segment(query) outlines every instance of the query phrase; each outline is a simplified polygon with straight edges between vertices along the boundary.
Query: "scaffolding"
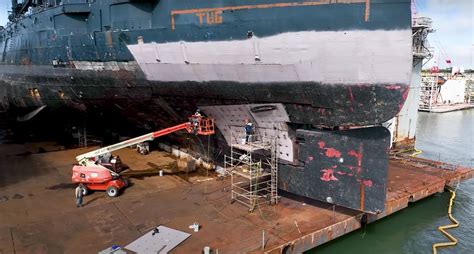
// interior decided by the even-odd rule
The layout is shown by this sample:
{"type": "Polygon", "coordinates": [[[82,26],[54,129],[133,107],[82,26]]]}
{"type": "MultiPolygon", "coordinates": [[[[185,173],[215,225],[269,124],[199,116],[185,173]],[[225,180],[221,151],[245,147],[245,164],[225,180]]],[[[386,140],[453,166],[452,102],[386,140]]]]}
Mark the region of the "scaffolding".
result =
{"type": "Polygon", "coordinates": [[[278,204],[278,133],[276,130],[273,136],[259,135],[251,135],[245,143],[246,137],[244,133],[231,131],[230,156],[225,155],[225,171],[231,175],[231,203],[236,201],[248,207],[251,213],[259,205],[268,203],[273,204],[278,204]]]}
{"type": "Polygon", "coordinates": [[[413,38],[412,42],[413,56],[419,59],[425,59],[425,62],[428,62],[433,56],[433,47],[430,46],[427,38],[429,34],[435,32],[432,28],[432,22],[431,18],[425,17],[414,17],[412,23],[412,30],[413,38]]]}
{"type": "Polygon", "coordinates": [[[470,78],[467,80],[466,87],[466,100],[468,104],[473,105],[474,105],[474,80],[470,78]]]}
{"type": "Polygon", "coordinates": [[[420,92],[419,110],[424,111],[431,111],[435,106],[439,104],[440,98],[440,90],[441,86],[439,85],[442,78],[436,73],[432,74],[427,74],[422,76],[420,92]]]}

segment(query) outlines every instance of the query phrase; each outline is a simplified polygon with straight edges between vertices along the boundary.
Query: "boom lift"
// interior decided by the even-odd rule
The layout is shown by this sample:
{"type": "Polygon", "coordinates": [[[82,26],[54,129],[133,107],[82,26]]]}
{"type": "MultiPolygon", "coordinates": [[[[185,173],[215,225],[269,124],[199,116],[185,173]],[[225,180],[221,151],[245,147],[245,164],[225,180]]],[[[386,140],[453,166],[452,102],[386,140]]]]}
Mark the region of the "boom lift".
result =
{"type": "Polygon", "coordinates": [[[184,123],[134,138],[80,155],[76,157],[78,164],[73,166],[72,171],[72,182],[82,185],[84,192],[86,196],[89,190],[105,190],[107,195],[111,197],[116,197],[121,189],[127,186],[127,182],[119,175],[123,170],[119,156],[112,156],[111,153],[120,149],[148,141],[151,141],[159,137],[183,130],[196,135],[210,135],[214,134],[214,119],[194,115],[189,118],[189,122],[184,123]]]}

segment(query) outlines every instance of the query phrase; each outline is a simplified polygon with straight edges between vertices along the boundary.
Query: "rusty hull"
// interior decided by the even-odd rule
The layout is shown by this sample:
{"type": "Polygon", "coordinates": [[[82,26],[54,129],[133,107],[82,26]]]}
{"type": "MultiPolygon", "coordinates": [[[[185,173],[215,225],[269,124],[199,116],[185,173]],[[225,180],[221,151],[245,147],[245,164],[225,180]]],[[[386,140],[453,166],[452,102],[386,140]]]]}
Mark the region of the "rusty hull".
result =
{"type": "MultiPolygon", "coordinates": [[[[290,195],[284,195],[277,206],[260,206],[252,214],[243,206],[236,203],[230,205],[229,180],[217,181],[211,174],[191,175],[186,179],[174,175],[157,176],[152,173],[158,168],[173,166],[176,162],[169,154],[154,151],[144,158],[131,149],[124,149],[118,153],[134,172],[131,187],[116,199],[107,198],[103,192],[97,192],[85,197],[85,207],[79,209],[75,207],[70,177],[71,163],[76,155],[85,150],[69,150],[29,155],[24,145],[0,145],[0,253],[93,253],[115,244],[125,246],[156,225],[163,225],[191,233],[190,237],[175,249],[173,253],[198,253],[205,245],[224,253],[300,253],[325,243],[361,227],[364,216],[362,212],[290,195]],[[196,221],[202,226],[199,232],[193,232],[187,227],[196,221]],[[262,235],[265,231],[265,241],[262,249],[262,235]],[[140,176],[140,171],[144,171],[144,176],[140,176]]],[[[386,216],[408,206],[409,202],[413,202],[440,191],[447,185],[473,177],[473,169],[454,168],[450,165],[414,158],[392,158],[389,163],[386,208],[383,214],[368,217],[369,222],[386,216]]]]}

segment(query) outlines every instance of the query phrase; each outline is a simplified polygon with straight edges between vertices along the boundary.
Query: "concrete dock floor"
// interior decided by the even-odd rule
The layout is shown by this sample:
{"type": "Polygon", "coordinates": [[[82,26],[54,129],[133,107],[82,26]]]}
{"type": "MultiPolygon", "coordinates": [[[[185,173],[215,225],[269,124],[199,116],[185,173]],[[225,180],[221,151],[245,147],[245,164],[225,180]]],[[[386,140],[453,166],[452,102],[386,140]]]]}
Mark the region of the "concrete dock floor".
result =
{"type": "MultiPolygon", "coordinates": [[[[75,156],[87,150],[78,149],[41,153],[34,153],[38,150],[30,145],[0,145],[0,253],[95,253],[113,245],[125,246],[155,226],[160,225],[191,233],[191,237],[174,249],[173,253],[200,253],[204,246],[209,246],[214,250],[218,249],[220,253],[258,253],[262,252],[279,253],[283,251],[299,253],[310,249],[361,227],[362,212],[336,207],[334,213],[332,205],[295,197],[283,197],[277,206],[263,206],[249,214],[247,208],[237,203],[230,204],[230,179],[218,180],[210,173],[157,176],[157,169],[171,167],[177,162],[167,153],[155,151],[146,156],[141,156],[131,149],[124,149],[117,153],[133,172],[132,185],[117,198],[107,198],[104,192],[95,192],[85,197],[85,207],[75,208],[74,191],[70,179],[71,169],[75,156]],[[187,227],[197,221],[201,226],[200,231],[195,233],[187,227]]],[[[406,207],[410,203],[441,191],[445,186],[474,176],[473,169],[459,168],[427,160],[406,158],[392,158],[389,164],[388,194],[384,213],[366,217],[369,222],[388,215],[406,207]]]]}

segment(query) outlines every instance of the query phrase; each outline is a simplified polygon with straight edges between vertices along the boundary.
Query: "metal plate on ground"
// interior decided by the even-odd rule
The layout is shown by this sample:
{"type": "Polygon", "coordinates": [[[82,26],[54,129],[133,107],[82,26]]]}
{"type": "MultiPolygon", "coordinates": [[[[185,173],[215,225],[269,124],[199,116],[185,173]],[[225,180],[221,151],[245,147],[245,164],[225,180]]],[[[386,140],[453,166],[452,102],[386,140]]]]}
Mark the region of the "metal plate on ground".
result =
{"type": "Polygon", "coordinates": [[[119,247],[117,248],[111,247],[108,248],[97,253],[100,254],[126,254],[128,253],[124,251],[119,247]]]}
{"type": "Polygon", "coordinates": [[[170,251],[190,236],[190,234],[185,232],[180,231],[163,226],[158,226],[156,229],[158,229],[158,232],[154,233],[155,230],[150,231],[136,240],[125,247],[126,249],[137,253],[144,254],[168,253],[170,251]]]}

